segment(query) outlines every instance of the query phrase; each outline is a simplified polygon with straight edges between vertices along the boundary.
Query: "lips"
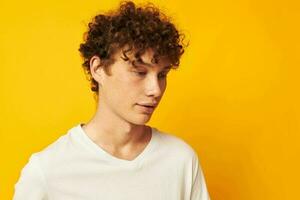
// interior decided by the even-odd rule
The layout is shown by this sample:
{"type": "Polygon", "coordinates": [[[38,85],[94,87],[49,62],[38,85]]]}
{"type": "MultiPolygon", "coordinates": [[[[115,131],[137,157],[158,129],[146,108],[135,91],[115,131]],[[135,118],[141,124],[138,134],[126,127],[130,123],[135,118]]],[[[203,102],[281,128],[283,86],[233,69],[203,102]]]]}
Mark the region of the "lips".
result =
{"type": "Polygon", "coordinates": [[[157,103],[138,103],[138,105],[149,107],[154,107],[154,109],[157,105],[157,103]]]}
{"type": "Polygon", "coordinates": [[[152,105],[154,106],[150,105],[142,105],[138,104],[138,105],[146,107],[153,108],[156,106],[152,105]]]}
{"type": "Polygon", "coordinates": [[[141,109],[143,111],[147,113],[152,113],[154,111],[155,107],[156,106],[152,106],[146,105],[137,104],[141,109]]]}

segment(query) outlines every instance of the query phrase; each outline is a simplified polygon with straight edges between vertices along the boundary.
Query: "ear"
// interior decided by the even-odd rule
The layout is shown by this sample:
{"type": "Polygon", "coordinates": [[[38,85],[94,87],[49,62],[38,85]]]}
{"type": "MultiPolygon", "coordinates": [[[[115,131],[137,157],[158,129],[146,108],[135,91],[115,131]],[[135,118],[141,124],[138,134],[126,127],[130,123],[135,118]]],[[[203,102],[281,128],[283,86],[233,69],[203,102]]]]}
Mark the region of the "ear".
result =
{"type": "Polygon", "coordinates": [[[99,85],[102,85],[102,80],[103,76],[102,72],[103,68],[100,65],[101,61],[99,57],[97,56],[93,56],[90,60],[90,71],[93,78],[93,79],[97,81],[99,85]]]}

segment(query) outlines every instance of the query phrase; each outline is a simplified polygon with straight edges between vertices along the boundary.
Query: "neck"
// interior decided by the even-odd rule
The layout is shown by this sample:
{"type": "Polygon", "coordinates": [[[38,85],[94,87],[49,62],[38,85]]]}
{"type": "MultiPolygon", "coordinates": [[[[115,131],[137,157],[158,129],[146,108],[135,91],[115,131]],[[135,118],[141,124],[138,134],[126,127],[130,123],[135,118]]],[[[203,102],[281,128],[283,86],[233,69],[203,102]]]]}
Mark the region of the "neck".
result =
{"type": "Polygon", "coordinates": [[[98,106],[95,114],[91,120],[82,127],[88,136],[96,143],[105,146],[113,151],[116,151],[124,149],[132,148],[137,145],[145,142],[151,138],[151,127],[144,125],[138,125],[130,123],[125,121],[115,114],[105,106],[102,107],[98,106]]]}

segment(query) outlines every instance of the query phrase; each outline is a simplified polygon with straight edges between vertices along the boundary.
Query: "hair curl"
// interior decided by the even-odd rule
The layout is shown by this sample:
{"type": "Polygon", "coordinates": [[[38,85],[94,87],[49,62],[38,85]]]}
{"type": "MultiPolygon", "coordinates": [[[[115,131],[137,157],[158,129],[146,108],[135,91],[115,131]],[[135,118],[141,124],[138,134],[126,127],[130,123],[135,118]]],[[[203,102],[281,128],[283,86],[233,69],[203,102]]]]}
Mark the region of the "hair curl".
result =
{"type": "Polygon", "coordinates": [[[89,63],[91,58],[95,55],[99,57],[106,73],[109,74],[107,69],[114,61],[112,58],[116,50],[123,48],[125,46],[130,47],[126,50],[122,50],[125,58],[127,58],[126,53],[134,49],[136,58],[142,55],[149,48],[154,51],[154,62],[157,62],[158,59],[162,57],[167,57],[171,64],[171,68],[176,69],[179,65],[181,56],[184,52],[184,34],[180,34],[172,22],[156,7],[153,4],[149,3],[143,7],[137,7],[132,1],[123,1],[117,10],[108,12],[104,14],[96,15],[88,25],[88,31],[84,33],[84,43],[80,44],[79,50],[84,61],[82,65],[87,76],[91,84],[91,90],[98,95],[98,84],[91,75],[89,63]]]}

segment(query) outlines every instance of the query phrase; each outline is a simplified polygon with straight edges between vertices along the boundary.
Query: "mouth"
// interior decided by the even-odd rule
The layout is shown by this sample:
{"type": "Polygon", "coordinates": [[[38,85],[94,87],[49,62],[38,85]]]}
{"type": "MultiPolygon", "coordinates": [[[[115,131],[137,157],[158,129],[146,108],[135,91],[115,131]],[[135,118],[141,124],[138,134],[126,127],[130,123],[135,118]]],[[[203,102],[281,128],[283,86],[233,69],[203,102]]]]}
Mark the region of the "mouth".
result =
{"type": "Polygon", "coordinates": [[[141,109],[143,111],[147,113],[152,113],[154,111],[155,107],[156,106],[145,105],[137,104],[141,109]]]}

